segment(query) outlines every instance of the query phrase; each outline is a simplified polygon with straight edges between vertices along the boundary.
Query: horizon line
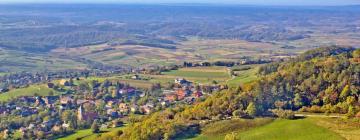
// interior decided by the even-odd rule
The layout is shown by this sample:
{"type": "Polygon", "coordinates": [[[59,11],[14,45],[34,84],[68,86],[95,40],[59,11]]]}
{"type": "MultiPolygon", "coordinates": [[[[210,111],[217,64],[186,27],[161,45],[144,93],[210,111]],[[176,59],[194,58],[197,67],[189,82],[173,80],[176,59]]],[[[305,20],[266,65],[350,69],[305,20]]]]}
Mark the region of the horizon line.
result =
{"type": "Polygon", "coordinates": [[[92,5],[100,5],[115,4],[120,5],[124,4],[129,5],[183,5],[194,6],[209,5],[228,6],[280,6],[309,7],[327,7],[346,6],[360,6],[360,2],[359,4],[341,4],[337,5],[331,4],[326,5],[314,4],[256,4],[228,3],[212,3],[214,2],[206,3],[193,3],[189,2],[179,3],[173,2],[175,3],[165,3],[151,2],[153,3],[147,2],[0,2],[0,5],[36,5],[34,4],[43,5],[48,5],[52,4],[57,5],[69,5],[73,4],[92,5]]]}

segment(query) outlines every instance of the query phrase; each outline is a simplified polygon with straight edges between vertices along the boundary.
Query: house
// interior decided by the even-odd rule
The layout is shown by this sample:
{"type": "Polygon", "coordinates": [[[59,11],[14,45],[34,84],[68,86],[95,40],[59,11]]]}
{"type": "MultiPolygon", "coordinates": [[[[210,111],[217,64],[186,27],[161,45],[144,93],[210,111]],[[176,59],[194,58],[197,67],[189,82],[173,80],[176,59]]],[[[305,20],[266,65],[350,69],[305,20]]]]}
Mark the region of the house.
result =
{"type": "Polygon", "coordinates": [[[85,112],[85,110],[84,110],[82,105],[80,105],[79,109],[78,107],[77,116],[78,120],[84,120],[88,121],[95,120],[97,117],[98,119],[98,114],[95,112],[85,112]]]}
{"type": "Polygon", "coordinates": [[[195,91],[194,93],[193,91],[192,97],[197,98],[199,98],[204,95],[202,93],[201,91],[195,91]]]}
{"type": "Polygon", "coordinates": [[[138,75],[134,75],[130,78],[134,80],[139,80],[140,78],[140,76],[138,75]]]}
{"type": "Polygon", "coordinates": [[[177,94],[169,94],[165,95],[165,100],[171,102],[178,100],[177,94]]]}
{"type": "Polygon", "coordinates": [[[70,127],[70,123],[66,123],[65,122],[61,125],[63,128],[67,128],[70,127]]]}
{"type": "Polygon", "coordinates": [[[178,89],[176,92],[177,98],[178,100],[182,100],[187,96],[187,92],[186,91],[182,89],[178,89]]]}
{"type": "Polygon", "coordinates": [[[45,105],[45,101],[39,96],[37,96],[36,99],[35,105],[38,106],[40,106],[45,105]]]}
{"type": "Polygon", "coordinates": [[[86,103],[93,103],[89,100],[80,99],[76,101],[77,106],[78,105],[82,105],[86,103]]]}
{"type": "Polygon", "coordinates": [[[181,85],[190,83],[190,82],[183,78],[176,78],[175,81],[176,84],[180,84],[181,85]]]}
{"type": "Polygon", "coordinates": [[[164,101],[160,103],[162,104],[161,105],[165,107],[168,107],[170,105],[169,101],[164,101]]]}
{"type": "Polygon", "coordinates": [[[125,103],[120,103],[119,106],[119,111],[121,112],[128,113],[129,111],[129,106],[125,103]]]}
{"type": "Polygon", "coordinates": [[[112,122],[113,126],[112,125],[113,128],[118,127],[120,127],[124,125],[122,121],[117,120],[113,120],[112,122]]]}
{"type": "Polygon", "coordinates": [[[135,88],[129,87],[128,88],[124,88],[119,90],[119,93],[122,94],[134,94],[136,90],[135,88]]]}
{"type": "Polygon", "coordinates": [[[152,107],[151,106],[143,105],[145,106],[141,106],[141,112],[143,112],[143,113],[148,115],[149,114],[152,112],[152,107]]]}
{"type": "Polygon", "coordinates": [[[47,83],[47,87],[50,88],[54,88],[55,84],[53,83],[47,83]]]}
{"type": "Polygon", "coordinates": [[[8,92],[9,90],[6,88],[0,88],[0,93],[8,92]]]}
{"type": "Polygon", "coordinates": [[[113,118],[118,118],[119,117],[119,113],[116,111],[112,109],[107,109],[106,113],[107,111],[107,115],[108,115],[113,118]]]}
{"type": "Polygon", "coordinates": [[[118,101],[113,99],[111,100],[109,100],[106,105],[107,108],[112,108],[113,105],[117,104],[118,101]]]}
{"type": "Polygon", "coordinates": [[[54,104],[58,99],[59,101],[59,96],[46,96],[44,99],[44,100],[47,105],[54,104]]]}
{"type": "Polygon", "coordinates": [[[163,94],[165,95],[170,94],[175,94],[175,91],[173,90],[163,90],[163,94]]]}
{"type": "Polygon", "coordinates": [[[136,105],[132,105],[130,108],[131,113],[132,112],[135,112],[139,111],[139,107],[136,105]]]}
{"type": "Polygon", "coordinates": [[[63,79],[61,80],[60,80],[59,84],[63,86],[71,86],[71,83],[67,80],[63,79]]]}
{"type": "Polygon", "coordinates": [[[55,132],[57,132],[61,131],[61,125],[54,125],[51,130],[55,132]]]}
{"type": "Polygon", "coordinates": [[[74,100],[71,96],[61,96],[60,99],[60,103],[66,105],[75,101],[74,100]]]}

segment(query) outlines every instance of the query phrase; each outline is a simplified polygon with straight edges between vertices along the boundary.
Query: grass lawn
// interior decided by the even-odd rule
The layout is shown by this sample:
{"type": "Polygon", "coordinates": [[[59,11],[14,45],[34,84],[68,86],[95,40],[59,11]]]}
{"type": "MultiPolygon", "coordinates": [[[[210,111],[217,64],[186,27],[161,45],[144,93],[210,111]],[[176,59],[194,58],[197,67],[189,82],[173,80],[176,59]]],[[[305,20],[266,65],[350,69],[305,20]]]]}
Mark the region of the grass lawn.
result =
{"type": "MultiPolygon", "coordinates": [[[[307,118],[308,119],[290,120],[284,120],[282,119],[276,120],[271,123],[245,131],[241,130],[235,131],[237,138],[241,140],[340,140],[345,139],[334,132],[327,129],[314,124],[311,120],[307,118]]],[[[213,139],[220,140],[224,139],[225,135],[217,135],[213,136],[205,135],[201,135],[193,139],[198,140],[204,140],[213,139]]]]}
{"type": "Polygon", "coordinates": [[[55,94],[53,95],[57,95],[61,94],[61,93],[49,88],[44,84],[40,84],[42,85],[32,85],[28,87],[24,88],[22,88],[11,90],[8,92],[1,94],[0,95],[0,101],[6,101],[11,99],[14,98],[22,96],[34,96],[36,94],[40,96],[48,96],[50,91],[51,91],[55,94]]]}

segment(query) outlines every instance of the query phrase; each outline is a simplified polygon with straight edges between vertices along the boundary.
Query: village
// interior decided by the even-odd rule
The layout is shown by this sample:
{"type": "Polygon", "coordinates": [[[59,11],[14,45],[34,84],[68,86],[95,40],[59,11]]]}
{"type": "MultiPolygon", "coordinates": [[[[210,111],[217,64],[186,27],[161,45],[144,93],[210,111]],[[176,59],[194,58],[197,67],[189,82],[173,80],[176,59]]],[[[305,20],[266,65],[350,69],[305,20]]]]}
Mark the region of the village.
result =
{"type": "MultiPolygon", "coordinates": [[[[211,95],[211,92],[220,90],[227,87],[216,85],[206,86],[193,83],[183,78],[175,78],[172,88],[162,88],[160,84],[154,84],[150,90],[137,88],[115,80],[106,80],[102,82],[95,81],[85,82],[75,85],[76,79],[61,79],[58,83],[47,82],[48,88],[65,91],[63,95],[41,96],[24,96],[17,98],[5,103],[0,104],[0,117],[12,116],[21,120],[6,122],[1,122],[0,129],[6,134],[4,137],[8,138],[20,132],[22,138],[32,137],[35,136],[39,138],[53,138],[55,133],[60,136],[68,134],[80,129],[89,128],[95,120],[99,120],[103,122],[99,127],[104,128],[115,127],[119,127],[129,115],[147,115],[159,110],[179,104],[191,104],[204,96],[211,95]]],[[[132,78],[137,79],[137,75],[133,75],[132,78]]]]}

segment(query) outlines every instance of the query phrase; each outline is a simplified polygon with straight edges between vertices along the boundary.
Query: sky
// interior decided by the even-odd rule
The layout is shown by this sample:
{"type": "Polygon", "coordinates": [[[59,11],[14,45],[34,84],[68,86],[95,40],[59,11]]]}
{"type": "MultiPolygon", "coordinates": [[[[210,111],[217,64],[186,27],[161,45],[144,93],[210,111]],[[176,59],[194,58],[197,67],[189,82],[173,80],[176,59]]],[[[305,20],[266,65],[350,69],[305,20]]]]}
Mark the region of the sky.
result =
{"type": "Polygon", "coordinates": [[[199,3],[220,4],[233,4],[254,5],[360,5],[360,0],[0,0],[0,3],[143,3],[147,4],[166,3],[199,3]]]}

